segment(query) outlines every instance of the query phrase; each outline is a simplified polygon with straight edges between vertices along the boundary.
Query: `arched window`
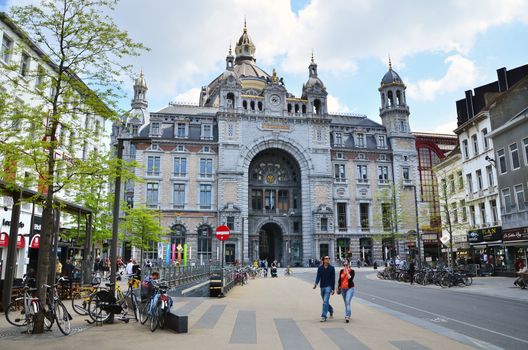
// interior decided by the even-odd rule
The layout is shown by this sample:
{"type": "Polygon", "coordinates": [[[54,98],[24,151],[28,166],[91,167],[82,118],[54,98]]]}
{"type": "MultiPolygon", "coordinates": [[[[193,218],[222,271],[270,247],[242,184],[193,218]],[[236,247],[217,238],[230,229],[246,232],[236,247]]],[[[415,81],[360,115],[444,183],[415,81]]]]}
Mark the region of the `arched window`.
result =
{"type": "Polygon", "coordinates": [[[290,103],[289,102],[287,107],[288,109],[288,113],[291,113],[292,111],[292,104],[290,103]]]}
{"type": "Polygon", "coordinates": [[[250,108],[251,110],[255,110],[255,102],[254,101],[250,101],[250,108]]]}
{"type": "Polygon", "coordinates": [[[402,105],[401,92],[402,91],[398,90],[396,92],[396,97],[397,105],[402,105]]]}
{"type": "Polygon", "coordinates": [[[383,92],[381,95],[381,99],[382,107],[386,107],[385,104],[386,103],[385,100],[385,95],[383,92]]]}
{"type": "Polygon", "coordinates": [[[302,107],[302,113],[305,114],[306,114],[306,105],[303,104],[302,107]]]}
{"type": "Polygon", "coordinates": [[[314,105],[313,103],[314,109],[315,114],[319,115],[320,113],[321,115],[321,101],[319,99],[315,99],[317,100],[314,100],[314,105]]]}
{"type": "Polygon", "coordinates": [[[242,103],[243,108],[247,110],[247,106],[248,108],[247,103],[247,102],[245,99],[242,103]]]}
{"type": "Polygon", "coordinates": [[[199,264],[203,265],[205,264],[209,264],[209,262],[212,257],[212,230],[210,226],[206,225],[201,225],[198,229],[198,258],[199,264]]]}
{"type": "Polygon", "coordinates": [[[390,106],[394,106],[393,92],[392,91],[388,91],[388,96],[387,94],[388,100],[389,107],[390,106]]]}
{"type": "Polygon", "coordinates": [[[179,244],[183,245],[185,244],[185,240],[186,230],[184,226],[180,224],[176,224],[171,227],[170,235],[171,245],[174,244],[177,246],[179,244]]]}
{"type": "Polygon", "coordinates": [[[227,97],[227,107],[230,108],[234,108],[235,104],[235,98],[233,93],[228,93],[226,99],[227,97]]]}
{"type": "Polygon", "coordinates": [[[295,104],[295,113],[299,113],[299,105],[297,104],[295,104]]]}
{"type": "Polygon", "coordinates": [[[262,103],[260,100],[257,105],[258,106],[258,110],[261,111],[262,111],[263,107],[262,103]]]}

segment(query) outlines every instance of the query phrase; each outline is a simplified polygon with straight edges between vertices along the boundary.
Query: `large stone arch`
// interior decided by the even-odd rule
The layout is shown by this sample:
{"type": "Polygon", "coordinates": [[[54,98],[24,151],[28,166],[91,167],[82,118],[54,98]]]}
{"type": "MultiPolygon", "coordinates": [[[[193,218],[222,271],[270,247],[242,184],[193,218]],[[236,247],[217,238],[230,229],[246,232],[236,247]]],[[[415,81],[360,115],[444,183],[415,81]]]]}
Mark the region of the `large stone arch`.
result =
{"type": "MultiPolygon", "coordinates": [[[[303,260],[306,260],[309,256],[313,255],[313,222],[312,213],[310,177],[315,169],[312,161],[309,157],[310,152],[297,141],[285,135],[275,133],[275,134],[256,139],[251,143],[241,147],[239,159],[237,165],[237,172],[242,175],[241,180],[238,185],[239,190],[242,195],[242,217],[248,217],[248,200],[249,168],[252,161],[259,153],[268,149],[281,149],[295,159],[299,166],[301,183],[301,209],[299,214],[303,217],[301,226],[302,234],[302,242],[303,260]]],[[[249,226],[244,226],[244,233],[245,231],[243,246],[248,247],[249,239],[248,241],[249,226]]],[[[279,223],[282,230],[286,232],[285,227],[279,223]]],[[[244,254],[248,253],[244,248],[244,254]]],[[[271,221],[266,221],[263,225],[271,221]]],[[[263,226],[258,226],[259,230],[263,226]]]]}

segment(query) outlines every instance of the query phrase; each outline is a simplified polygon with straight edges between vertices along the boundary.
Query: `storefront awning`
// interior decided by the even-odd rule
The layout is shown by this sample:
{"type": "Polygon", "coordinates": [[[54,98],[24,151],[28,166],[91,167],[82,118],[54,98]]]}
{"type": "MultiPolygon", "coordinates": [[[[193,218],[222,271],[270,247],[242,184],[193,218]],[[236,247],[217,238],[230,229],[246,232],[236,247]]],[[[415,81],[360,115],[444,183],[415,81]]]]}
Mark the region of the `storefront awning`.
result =
{"type": "Polygon", "coordinates": [[[9,236],[6,232],[1,232],[0,235],[0,247],[6,247],[8,246],[8,242],[9,236]]]}
{"type": "Polygon", "coordinates": [[[517,241],[511,241],[503,242],[503,245],[506,246],[528,246],[528,240],[519,240],[517,241]]]}

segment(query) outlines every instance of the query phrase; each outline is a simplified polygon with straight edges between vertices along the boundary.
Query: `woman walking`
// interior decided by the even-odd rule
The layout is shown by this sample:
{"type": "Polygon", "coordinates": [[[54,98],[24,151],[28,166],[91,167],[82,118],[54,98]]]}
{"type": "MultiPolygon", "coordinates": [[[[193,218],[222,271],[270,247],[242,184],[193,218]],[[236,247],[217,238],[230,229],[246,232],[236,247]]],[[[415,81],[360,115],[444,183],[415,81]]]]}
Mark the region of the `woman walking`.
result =
{"type": "Polygon", "coordinates": [[[348,259],[344,259],[343,266],[339,273],[338,286],[338,294],[342,294],[345,306],[345,322],[348,324],[351,316],[351,305],[350,307],[351,300],[354,294],[354,284],[353,280],[355,275],[355,271],[350,267],[348,259]]]}

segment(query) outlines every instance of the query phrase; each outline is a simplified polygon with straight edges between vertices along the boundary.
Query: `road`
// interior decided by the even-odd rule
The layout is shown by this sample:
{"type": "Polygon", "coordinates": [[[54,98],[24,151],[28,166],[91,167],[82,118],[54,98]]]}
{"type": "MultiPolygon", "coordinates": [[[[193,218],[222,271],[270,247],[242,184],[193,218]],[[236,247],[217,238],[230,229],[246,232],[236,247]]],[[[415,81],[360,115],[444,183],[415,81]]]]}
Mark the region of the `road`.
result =
{"type": "MultiPolygon", "coordinates": [[[[480,348],[490,348],[490,345],[505,349],[528,349],[528,331],[526,330],[528,314],[528,302],[483,295],[476,293],[463,293],[450,289],[444,289],[434,286],[413,286],[393,281],[384,281],[376,279],[372,270],[367,271],[361,270],[355,276],[357,302],[364,302],[379,306],[387,312],[411,316],[416,321],[428,327],[440,326],[485,343],[480,344],[480,348]]],[[[315,279],[316,269],[295,276],[312,283],[315,279]]]]}

